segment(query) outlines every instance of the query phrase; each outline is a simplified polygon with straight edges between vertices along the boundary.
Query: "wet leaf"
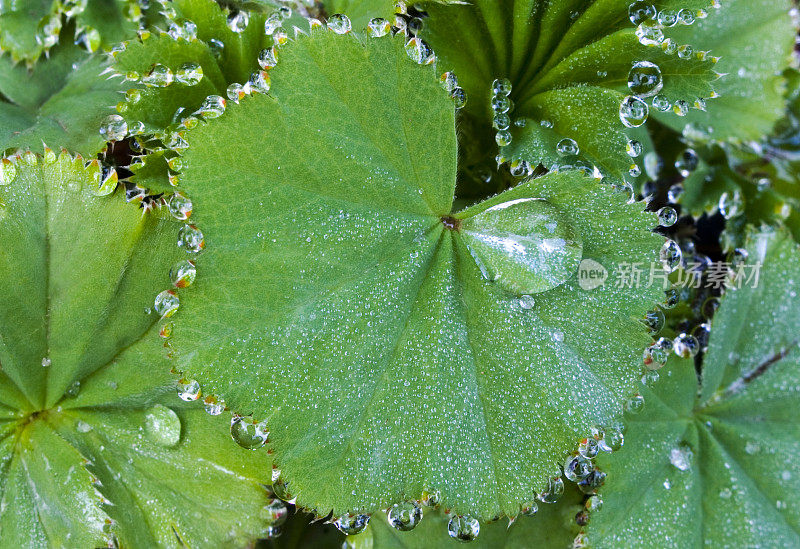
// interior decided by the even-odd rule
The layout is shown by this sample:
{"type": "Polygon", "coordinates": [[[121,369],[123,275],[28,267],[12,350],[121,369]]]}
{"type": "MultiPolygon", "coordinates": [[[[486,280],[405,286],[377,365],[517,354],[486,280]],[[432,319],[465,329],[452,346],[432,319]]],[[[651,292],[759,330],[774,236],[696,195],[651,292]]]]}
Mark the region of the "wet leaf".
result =
{"type": "Polygon", "coordinates": [[[0,191],[0,290],[5,298],[0,303],[0,471],[0,530],[4,544],[18,547],[105,546],[115,537],[122,546],[140,547],[215,546],[228,542],[243,543],[262,534],[264,526],[258,512],[268,498],[260,483],[271,462],[267,455],[241,449],[231,440],[225,418],[211,418],[198,403],[182,402],[176,395],[175,378],[170,373],[155,314],[150,312],[156,292],[168,286],[170,265],[187,254],[176,246],[177,224],[161,211],[143,212],[117,195],[95,196],[100,182],[80,157],[47,155],[44,159],[30,153],[4,163],[0,191]]]}
{"type": "MultiPolygon", "coordinates": [[[[640,416],[628,416],[625,448],[602,461],[609,478],[601,492],[605,502],[602,510],[591,518],[588,530],[591,547],[614,547],[642,544],[662,547],[715,546],[792,546],[800,543],[797,500],[794,496],[800,486],[800,477],[794,464],[800,448],[800,430],[795,419],[800,408],[800,351],[796,327],[800,317],[800,249],[784,231],[752,232],[748,243],[749,267],[762,263],[757,287],[743,280],[743,288],[728,291],[715,315],[699,388],[692,361],[672,359],[654,390],[643,390],[647,404],[640,416]]],[[[746,268],[747,277],[755,269],[746,268]]]]}
{"type": "Polygon", "coordinates": [[[543,246],[556,255],[568,245],[562,236],[576,230],[582,239],[583,255],[606,265],[654,259],[662,240],[649,232],[656,219],[607,185],[573,171],[532,180],[463,212],[452,212],[457,153],[453,102],[439,84],[437,71],[410,61],[401,39],[337,35],[321,28],[282,47],[270,95],[255,95],[228,106],[224,115],[188,132],[181,186],[194,204],[193,218],[208,245],[197,261],[203,277],[183,295],[172,341],[178,368],[241,412],[267,419],[277,465],[300,505],[322,512],[375,511],[403,498],[419,498],[424,489],[441,490],[443,506],[486,519],[501,513],[516,514],[521,503],[541,491],[567,452],[596,425],[613,420],[640,375],[641,350],[649,339],[638,320],[659,296],[659,288],[622,289],[611,283],[591,291],[580,290],[572,261],[552,264],[558,275],[545,292],[521,265],[524,254],[493,255],[492,266],[503,275],[496,283],[485,279],[471,250],[466,228],[531,252],[538,238],[516,239],[523,230],[555,237],[543,246]],[[488,219],[480,213],[517,202],[525,204],[514,216],[488,219]],[[529,200],[547,201],[549,222],[538,223],[544,211],[529,200]]]}

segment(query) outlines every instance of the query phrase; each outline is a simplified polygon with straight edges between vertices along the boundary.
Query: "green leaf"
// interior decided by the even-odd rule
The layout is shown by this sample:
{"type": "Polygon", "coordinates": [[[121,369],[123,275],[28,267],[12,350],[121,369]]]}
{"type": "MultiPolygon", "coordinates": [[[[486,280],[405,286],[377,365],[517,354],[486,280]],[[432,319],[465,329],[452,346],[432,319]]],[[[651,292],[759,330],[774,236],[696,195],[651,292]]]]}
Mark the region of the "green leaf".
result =
{"type": "Polygon", "coordinates": [[[34,0],[22,2],[7,2],[0,5],[0,51],[8,52],[13,63],[24,61],[29,65],[36,61],[53,46],[61,42],[81,44],[87,51],[94,52],[128,38],[136,31],[143,14],[139,3],[135,0],[90,0],[67,2],[59,0],[34,0]]]}
{"type": "MultiPolygon", "coordinates": [[[[625,152],[630,139],[647,140],[620,121],[620,108],[625,98],[633,93],[628,86],[629,75],[635,63],[648,62],[660,67],[660,95],[669,101],[684,100],[691,106],[698,97],[707,98],[714,96],[713,82],[717,76],[710,58],[699,56],[680,58],[674,53],[668,55],[662,48],[641,44],[628,12],[630,2],[619,0],[544,2],[533,0],[478,0],[463,6],[444,6],[429,2],[423,4],[429,16],[424,19],[423,37],[429,41],[445,69],[453,71],[468,98],[464,113],[466,129],[461,135],[471,169],[482,173],[494,168],[492,96],[494,80],[507,78],[512,85],[510,96],[514,107],[509,111],[511,144],[501,146],[501,161],[518,162],[522,160],[551,170],[576,164],[575,154],[560,152],[558,144],[564,140],[574,140],[582,162],[588,161],[587,170],[597,167],[602,174],[618,181],[636,179],[631,173],[632,160],[625,152]]],[[[663,1],[654,3],[660,9],[709,7],[710,1],[688,2],[663,1]]],[[[636,90],[647,97],[656,94],[652,92],[636,90]]],[[[674,29],[667,28],[662,31],[669,37],[674,29]]],[[[462,171],[461,177],[470,179],[470,173],[462,171]]]]}
{"type": "Polygon", "coordinates": [[[758,138],[770,132],[773,125],[784,112],[784,100],[782,96],[782,72],[790,65],[797,29],[789,14],[794,4],[789,0],[730,0],[720,3],[721,7],[717,12],[691,26],[675,29],[675,39],[680,43],[689,43],[697,50],[710,50],[712,55],[721,57],[715,69],[727,75],[715,82],[714,87],[721,97],[708,103],[708,113],[694,111],[682,121],[671,115],[658,118],[681,132],[685,122],[713,130],[709,133],[710,139],[742,142],[758,138]]]}
{"type": "Polygon", "coordinates": [[[700,392],[692,361],[672,359],[655,390],[643,392],[647,403],[641,416],[628,416],[625,448],[602,461],[609,476],[602,493],[605,507],[590,520],[588,532],[592,547],[615,547],[644,544],[662,547],[723,546],[793,546],[800,543],[800,525],[796,495],[800,479],[793,465],[800,448],[800,429],[796,420],[800,405],[800,350],[796,327],[800,318],[799,278],[800,250],[784,231],[753,232],[748,243],[749,259],[744,273],[749,277],[758,263],[762,265],[757,287],[743,280],[741,289],[729,290],[714,318],[709,350],[705,357],[700,392]]]}
{"type": "Polygon", "coordinates": [[[416,499],[425,489],[440,490],[444,506],[486,519],[501,513],[516,515],[520,504],[540,492],[567,452],[596,425],[613,420],[640,375],[641,350],[649,339],[638,319],[658,298],[659,288],[624,289],[610,284],[589,292],[579,289],[573,260],[528,264],[541,273],[525,271],[531,255],[488,252],[498,283],[485,280],[470,250],[479,234],[533,254],[537,242],[556,256],[567,247],[561,235],[580,234],[584,257],[606,264],[654,260],[661,238],[650,233],[655,218],[612,189],[574,171],[534,179],[467,211],[452,213],[457,155],[453,103],[439,84],[436,70],[409,61],[401,40],[389,37],[370,39],[318,30],[283,47],[269,96],[257,95],[229,105],[223,117],[188,131],[181,186],[194,203],[193,218],[209,244],[197,263],[204,276],[184,296],[172,341],[178,369],[202,382],[205,392],[219,395],[233,408],[268,420],[271,444],[283,482],[303,506],[325,512],[372,512],[403,498],[416,499]],[[519,203],[512,216],[490,214],[519,203]]]}
{"type": "Polygon", "coordinates": [[[43,142],[51,146],[62,146],[90,157],[96,155],[103,147],[106,142],[98,130],[109,113],[108,109],[120,100],[123,88],[118,81],[110,80],[102,74],[107,64],[100,56],[89,56],[73,45],[54,47],[48,60],[38,62],[31,71],[20,65],[13,66],[7,57],[0,57],[0,92],[6,101],[0,101],[0,151],[12,148],[40,148],[43,142]]]}
{"type": "Polygon", "coordinates": [[[258,513],[269,497],[261,484],[271,464],[268,454],[240,449],[229,436],[225,419],[210,417],[197,402],[184,402],[176,397],[176,387],[152,308],[155,293],[169,285],[169,267],[187,254],[176,246],[177,224],[158,211],[139,210],[116,195],[97,196],[98,180],[93,167],[85,168],[81,157],[47,153],[43,160],[30,152],[4,163],[0,191],[0,324],[0,474],[0,535],[5,543],[20,547],[78,546],[91,547],[110,544],[113,535],[123,547],[219,546],[224,543],[242,544],[262,534],[266,526],[258,513]]]}
{"type": "MultiPolygon", "coordinates": [[[[581,510],[584,495],[572,484],[563,500],[554,505],[540,504],[534,517],[519,516],[510,526],[507,521],[501,520],[481,525],[479,537],[469,546],[488,549],[522,549],[530,547],[533,540],[539,545],[545,547],[569,547],[578,531],[575,521],[575,514],[581,510]]],[[[453,547],[453,544],[447,533],[450,516],[441,511],[423,507],[424,512],[423,519],[412,531],[400,531],[390,526],[384,516],[376,516],[370,522],[368,530],[362,534],[348,537],[354,548],[369,546],[369,537],[376,549],[428,549],[453,547]]]]}

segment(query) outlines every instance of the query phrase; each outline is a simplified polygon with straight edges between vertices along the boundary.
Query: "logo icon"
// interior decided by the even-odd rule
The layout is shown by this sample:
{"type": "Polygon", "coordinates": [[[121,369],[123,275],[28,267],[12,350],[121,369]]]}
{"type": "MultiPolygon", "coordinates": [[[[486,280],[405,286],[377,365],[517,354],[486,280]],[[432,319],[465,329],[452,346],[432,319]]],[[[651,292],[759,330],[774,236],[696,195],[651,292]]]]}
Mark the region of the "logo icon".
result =
{"type": "Polygon", "coordinates": [[[579,265],[578,274],[578,282],[580,287],[585,290],[592,290],[604,285],[608,277],[608,271],[603,265],[596,261],[591,259],[583,259],[579,265]]]}

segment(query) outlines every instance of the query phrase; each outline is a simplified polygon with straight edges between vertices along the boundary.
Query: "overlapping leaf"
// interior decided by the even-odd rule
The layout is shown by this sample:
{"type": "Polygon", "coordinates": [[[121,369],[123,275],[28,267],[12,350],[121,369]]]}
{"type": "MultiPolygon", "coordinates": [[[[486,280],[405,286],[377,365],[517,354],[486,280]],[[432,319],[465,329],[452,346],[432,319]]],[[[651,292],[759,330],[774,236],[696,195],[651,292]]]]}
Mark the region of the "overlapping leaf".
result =
{"type": "Polygon", "coordinates": [[[611,188],[576,172],[538,178],[462,213],[452,213],[457,154],[453,104],[432,67],[417,66],[407,57],[401,38],[368,39],[319,30],[283,46],[269,95],[256,95],[229,106],[223,116],[187,132],[180,184],[194,203],[193,219],[208,243],[197,264],[204,276],[184,295],[171,343],[180,369],[237,410],[267,419],[285,494],[320,512],[370,512],[402,499],[417,499],[425,489],[440,490],[444,506],[485,518],[518,512],[519,505],[541,491],[565,455],[594,426],[614,419],[639,376],[641,349],[649,338],[637,320],[658,297],[658,288],[629,289],[610,284],[587,293],[579,288],[575,272],[580,258],[591,258],[611,268],[618,263],[653,260],[661,240],[650,232],[654,219],[611,188]],[[492,245],[509,245],[505,259],[492,245]]]}
{"type": "Polygon", "coordinates": [[[0,536],[4,545],[17,547],[106,546],[116,538],[122,546],[202,547],[244,543],[264,533],[259,511],[268,497],[260,482],[271,462],[266,454],[242,450],[231,439],[224,419],[210,417],[199,405],[178,400],[152,308],[154,294],[169,284],[169,266],[186,254],[176,246],[177,224],[158,212],[144,213],[115,195],[99,196],[96,173],[84,167],[82,159],[49,153],[42,159],[29,153],[3,164],[0,191],[0,345],[0,536]]]}
{"type": "Polygon", "coordinates": [[[800,432],[796,418],[800,404],[800,351],[796,327],[800,317],[800,250],[784,231],[754,232],[748,244],[749,260],[742,272],[742,289],[728,292],[715,316],[709,350],[705,358],[700,387],[691,361],[672,360],[655,389],[644,393],[647,403],[641,416],[628,416],[625,448],[604,461],[609,478],[603,491],[605,507],[591,519],[588,531],[591,547],[614,547],[643,544],[664,547],[712,546],[721,547],[758,546],[793,546],[800,543],[800,527],[796,497],[800,479],[794,464],[800,448],[800,432]],[[758,281],[750,278],[759,270],[758,281]]]}

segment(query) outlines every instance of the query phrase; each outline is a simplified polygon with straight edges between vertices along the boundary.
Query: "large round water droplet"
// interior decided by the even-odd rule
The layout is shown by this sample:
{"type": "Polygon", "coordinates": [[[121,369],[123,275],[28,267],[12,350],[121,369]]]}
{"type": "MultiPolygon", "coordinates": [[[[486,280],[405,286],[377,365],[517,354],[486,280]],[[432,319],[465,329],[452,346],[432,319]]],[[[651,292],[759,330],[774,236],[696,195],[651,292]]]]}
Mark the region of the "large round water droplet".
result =
{"type": "Polygon", "coordinates": [[[175,412],[166,406],[159,404],[154,404],[147,412],[145,418],[145,429],[148,437],[155,443],[165,447],[173,447],[179,442],[181,433],[181,423],[179,418],[175,412]]]}
{"type": "Polygon", "coordinates": [[[195,86],[202,80],[204,73],[201,65],[192,62],[188,62],[181,65],[178,69],[175,75],[176,81],[187,86],[195,86]]]}
{"type": "Polygon", "coordinates": [[[230,14],[227,19],[227,25],[230,30],[236,33],[241,33],[245,31],[249,23],[249,14],[245,11],[238,11],[230,14]]]}
{"type": "Polygon", "coordinates": [[[628,86],[632,94],[641,97],[648,97],[657,94],[663,87],[663,81],[660,68],[654,63],[647,61],[642,61],[634,64],[631,69],[628,76],[628,86]]]}
{"type": "Polygon", "coordinates": [[[126,122],[123,117],[117,114],[113,114],[106,117],[99,131],[101,136],[108,141],[119,141],[125,138],[128,132],[128,127],[126,122]]]}
{"type": "Polygon", "coordinates": [[[369,21],[368,26],[368,35],[374,38],[381,37],[385,36],[391,32],[391,24],[386,19],[380,18],[374,18],[369,21]]]}
{"type": "Polygon", "coordinates": [[[195,401],[200,397],[201,389],[200,383],[193,379],[181,378],[177,385],[177,392],[180,399],[188,402],[195,401]]]}
{"type": "Polygon", "coordinates": [[[673,343],[673,349],[676,355],[682,358],[691,358],[697,355],[700,349],[700,345],[697,339],[692,335],[682,333],[677,337],[676,337],[673,343]]]}
{"type": "Polygon", "coordinates": [[[627,96],[620,105],[619,114],[620,119],[625,126],[631,128],[640,127],[647,121],[649,113],[649,107],[643,100],[635,96],[627,96]]]}
{"type": "Polygon", "coordinates": [[[557,152],[562,156],[571,156],[578,155],[580,151],[579,147],[576,141],[570,138],[564,138],[558,142],[557,147],[557,152]]]}
{"type": "Polygon", "coordinates": [[[256,449],[262,447],[266,443],[269,433],[266,429],[266,425],[262,423],[257,423],[240,416],[234,416],[231,421],[230,433],[234,441],[240,446],[247,449],[256,449]]]}
{"type": "Polygon", "coordinates": [[[591,460],[579,453],[567,458],[564,465],[564,475],[571,481],[576,482],[585,477],[594,469],[591,460]]]}
{"type": "Polygon", "coordinates": [[[638,25],[645,21],[656,18],[658,13],[653,4],[645,1],[633,1],[628,8],[629,18],[634,25],[638,25]]]}
{"type": "Polygon", "coordinates": [[[427,43],[418,37],[413,37],[405,44],[405,50],[408,56],[418,64],[425,65],[431,64],[436,59],[433,51],[427,43]]]}
{"type": "Polygon", "coordinates": [[[180,303],[178,295],[172,290],[165,290],[157,295],[154,301],[154,309],[163,319],[171,316],[178,310],[180,303]]]}
{"type": "Polygon", "coordinates": [[[415,528],[418,523],[422,520],[423,514],[420,505],[415,502],[405,502],[395,504],[387,511],[387,519],[390,525],[396,529],[402,531],[409,531],[415,528]]]}
{"type": "Polygon", "coordinates": [[[346,16],[341,14],[333,14],[328,18],[327,23],[327,28],[332,31],[338,34],[345,34],[351,31],[352,27],[350,19],[346,16]]]}
{"type": "Polygon", "coordinates": [[[154,64],[146,74],[141,79],[142,83],[150,87],[165,87],[172,84],[174,77],[172,71],[167,67],[161,64],[154,64]]]}
{"type": "Polygon", "coordinates": [[[486,279],[495,282],[508,291],[517,295],[540,293],[561,285],[575,274],[582,257],[583,246],[581,237],[571,223],[553,204],[542,199],[523,198],[498,204],[461,221],[461,234],[468,249],[486,279]]]}
{"type": "Polygon", "coordinates": [[[448,523],[448,533],[451,537],[460,541],[467,542],[475,540],[478,536],[480,532],[480,524],[478,520],[470,516],[460,516],[456,515],[451,517],[448,523]]]}

